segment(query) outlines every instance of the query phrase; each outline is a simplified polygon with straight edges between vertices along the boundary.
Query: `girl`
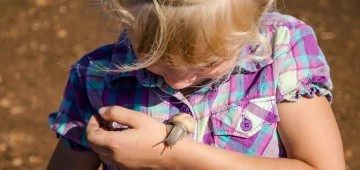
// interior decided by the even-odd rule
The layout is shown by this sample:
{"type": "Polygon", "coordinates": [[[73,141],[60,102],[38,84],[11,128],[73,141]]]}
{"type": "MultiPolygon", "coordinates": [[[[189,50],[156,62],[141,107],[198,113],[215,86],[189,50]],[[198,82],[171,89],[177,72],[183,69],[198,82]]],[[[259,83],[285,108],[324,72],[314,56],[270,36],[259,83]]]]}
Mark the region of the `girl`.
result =
{"type": "Polygon", "coordinates": [[[120,21],[124,29],[117,43],[104,46],[86,55],[73,65],[59,111],[50,115],[49,119],[50,127],[61,137],[49,165],[49,169],[97,169],[102,160],[104,169],[128,168],[133,169],[147,168],[162,169],[345,169],[341,139],[330,105],[332,84],[329,75],[329,68],[322,53],[317,44],[315,36],[311,27],[292,17],[269,11],[274,2],[269,0],[103,0],[102,4],[106,12],[120,21]],[[164,122],[180,112],[191,115],[195,121],[195,131],[187,138],[180,140],[170,149],[166,149],[166,144],[153,146],[165,138],[167,134],[164,122]],[[111,125],[111,132],[99,124],[104,120],[117,122],[111,125]]]}

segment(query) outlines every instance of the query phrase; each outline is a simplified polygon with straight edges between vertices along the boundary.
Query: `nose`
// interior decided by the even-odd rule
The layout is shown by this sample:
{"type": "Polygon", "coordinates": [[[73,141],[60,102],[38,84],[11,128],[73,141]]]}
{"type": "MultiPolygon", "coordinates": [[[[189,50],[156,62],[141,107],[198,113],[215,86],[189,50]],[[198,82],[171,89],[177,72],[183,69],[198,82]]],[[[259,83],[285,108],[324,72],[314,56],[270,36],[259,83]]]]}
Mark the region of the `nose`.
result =
{"type": "Polygon", "coordinates": [[[176,89],[182,89],[190,86],[195,84],[198,78],[198,77],[197,73],[192,72],[188,72],[186,73],[172,74],[168,74],[164,77],[166,82],[173,88],[176,89]]]}
{"type": "Polygon", "coordinates": [[[188,72],[184,73],[181,73],[176,75],[172,75],[175,76],[173,77],[184,83],[191,84],[195,82],[196,81],[198,76],[197,76],[198,74],[194,72],[188,72]]]}
{"type": "Polygon", "coordinates": [[[190,74],[186,74],[186,76],[180,79],[183,80],[181,81],[187,82],[192,84],[196,81],[198,76],[197,75],[196,73],[188,73],[190,74]]]}

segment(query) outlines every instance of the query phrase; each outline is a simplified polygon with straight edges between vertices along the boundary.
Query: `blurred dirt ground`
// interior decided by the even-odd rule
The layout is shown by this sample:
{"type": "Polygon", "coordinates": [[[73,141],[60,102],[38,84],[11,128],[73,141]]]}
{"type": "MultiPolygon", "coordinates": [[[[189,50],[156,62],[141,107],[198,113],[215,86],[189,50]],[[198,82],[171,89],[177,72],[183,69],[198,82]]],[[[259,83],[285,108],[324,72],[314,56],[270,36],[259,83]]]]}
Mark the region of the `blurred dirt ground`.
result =
{"type": "MultiPolygon", "coordinates": [[[[0,0],[0,136],[0,169],[44,169],[55,145],[56,141],[55,135],[48,129],[47,118],[48,114],[58,108],[66,81],[69,66],[81,56],[100,45],[113,42],[117,38],[117,34],[110,31],[104,27],[103,18],[99,9],[89,6],[85,0],[0,0]]],[[[356,170],[360,168],[360,137],[359,133],[360,127],[360,81],[359,77],[360,71],[360,53],[358,49],[360,42],[360,15],[359,11],[360,1],[356,0],[339,1],[335,0],[286,0],[278,2],[278,10],[291,14],[303,20],[314,27],[320,44],[332,69],[332,77],[334,84],[334,95],[333,108],[343,137],[344,149],[346,158],[347,168],[356,170]]]]}

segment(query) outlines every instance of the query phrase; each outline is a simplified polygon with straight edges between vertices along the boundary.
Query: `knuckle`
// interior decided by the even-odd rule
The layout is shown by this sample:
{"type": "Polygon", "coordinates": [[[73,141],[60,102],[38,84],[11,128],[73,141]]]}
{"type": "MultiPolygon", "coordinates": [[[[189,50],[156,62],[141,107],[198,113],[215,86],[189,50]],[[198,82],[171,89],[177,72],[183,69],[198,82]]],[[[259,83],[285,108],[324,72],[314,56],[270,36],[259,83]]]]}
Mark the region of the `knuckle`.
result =
{"type": "Polygon", "coordinates": [[[97,132],[93,130],[93,131],[88,132],[87,135],[87,139],[89,144],[92,145],[94,144],[94,139],[96,135],[95,133],[97,133],[97,132]]]}
{"type": "Polygon", "coordinates": [[[93,143],[94,145],[93,140],[94,139],[90,138],[90,136],[89,134],[87,138],[88,144],[91,146],[89,147],[93,147],[93,143]]]}
{"type": "Polygon", "coordinates": [[[112,118],[113,118],[113,115],[114,117],[120,108],[120,106],[111,106],[113,107],[109,107],[105,113],[107,117],[112,118]]]}
{"type": "Polygon", "coordinates": [[[117,147],[118,149],[119,144],[118,146],[118,141],[117,141],[112,137],[111,136],[107,142],[107,146],[109,150],[110,148],[110,151],[116,150],[117,147]]]}
{"type": "Polygon", "coordinates": [[[136,122],[136,117],[135,119],[134,114],[126,114],[126,117],[124,117],[126,123],[127,122],[129,124],[134,124],[132,123],[136,122]]]}

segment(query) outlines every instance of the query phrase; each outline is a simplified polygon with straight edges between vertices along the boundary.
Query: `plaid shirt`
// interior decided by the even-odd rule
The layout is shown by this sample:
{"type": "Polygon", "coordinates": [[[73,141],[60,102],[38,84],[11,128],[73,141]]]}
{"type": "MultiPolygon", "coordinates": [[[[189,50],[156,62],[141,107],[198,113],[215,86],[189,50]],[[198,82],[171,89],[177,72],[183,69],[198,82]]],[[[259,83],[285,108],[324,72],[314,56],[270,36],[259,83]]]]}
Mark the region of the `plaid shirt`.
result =
{"type": "MultiPolygon", "coordinates": [[[[235,151],[249,155],[272,157],[287,157],[277,132],[277,123],[279,119],[277,104],[285,100],[290,101],[296,101],[302,96],[312,97],[316,94],[326,96],[330,101],[332,85],[329,74],[329,68],[323,54],[318,46],[316,38],[311,27],[292,17],[275,13],[270,13],[264,16],[261,32],[271,40],[273,51],[270,57],[259,60],[244,60],[238,63],[237,67],[238,71],[231,75],[228,79],[213,87],[203,87],[186,98],[178,91],[167,85],[163,78],[143,69],[129,72],[117,73],[107,69],[116,69],[116,66],[133,63],[137,59],[125,34],[120,37],[118,42],[101,47],[86,55],[73,65],[70,71],[70,75],[59,110],[48,117],[51,128],[64,140],[65,144],[75,150],[91,150],[86,139],[85,128],[89,119],[100,107],[105,106],[117,105],[142,112],[162,122],[167,120],[172,116],[180,112],[191,114],[196,120],[196,127],[191,137],[199,142],[217,147],[235,151]]],[[[251,51],[251,45],[247,51],[251,51]]]]}

